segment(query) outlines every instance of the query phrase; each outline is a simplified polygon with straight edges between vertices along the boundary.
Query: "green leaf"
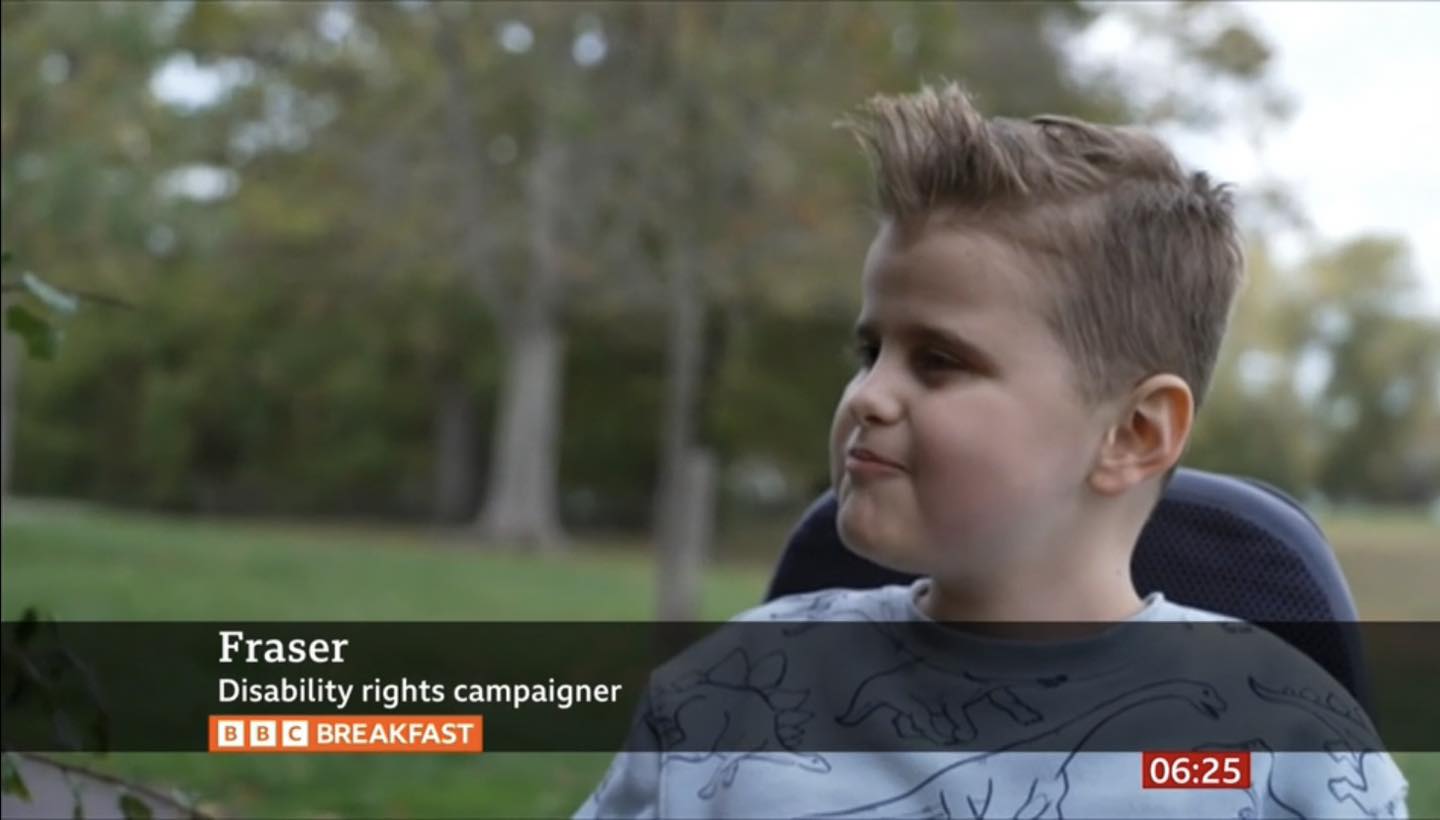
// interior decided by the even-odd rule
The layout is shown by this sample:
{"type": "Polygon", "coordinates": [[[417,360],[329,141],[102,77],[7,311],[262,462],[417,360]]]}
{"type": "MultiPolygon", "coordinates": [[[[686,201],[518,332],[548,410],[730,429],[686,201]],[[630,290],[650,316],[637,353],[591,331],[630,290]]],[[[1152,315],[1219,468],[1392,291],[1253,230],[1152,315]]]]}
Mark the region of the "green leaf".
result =
{"type": "Polygon", "coordinates": [[[10,251],[0,252],[0,267],[10,264],[13,258],[13,253],[10,251]]]}
{"type": "Polygon", "coordinates": [[[14,795],[27,802],[31,800],[31,795],[17,764],[17,756],[13,753],[6,752],[0,762],[0,793],[14,795]]]}
{"type": "Polygon", "coordinates": [[[60,771],[64,780],[70,791],[73,802],[72,820],[85,820],[85,814],[83,804],[83,792],[80,783],[74,778],[69,770],[61,767],[60,771]]]}
{"type": "Polygon", "coordinates": [[[79,300],[72,295],[48,283],[32,272],[25,272],[22,277],[23,284],[33,295],[49,308],[54,311],[65,315],[71,315],[79,308],[79,300]]]}
{"type": "Polygon", "coordinates": [[[60,332],[52,324],[23,305],[11,305],[5,313],[5,328],[18,334],[25,342],[29,356],[36,359],[49,360],[53,358],[60,340],[60,332]]]}
{"type": "Polygon", "coordinates": [[[126,793],[119,798],[118,805],[125,820],[150,820],[152,813],[150,807],[143,801],[132,794],[126,793]]]}

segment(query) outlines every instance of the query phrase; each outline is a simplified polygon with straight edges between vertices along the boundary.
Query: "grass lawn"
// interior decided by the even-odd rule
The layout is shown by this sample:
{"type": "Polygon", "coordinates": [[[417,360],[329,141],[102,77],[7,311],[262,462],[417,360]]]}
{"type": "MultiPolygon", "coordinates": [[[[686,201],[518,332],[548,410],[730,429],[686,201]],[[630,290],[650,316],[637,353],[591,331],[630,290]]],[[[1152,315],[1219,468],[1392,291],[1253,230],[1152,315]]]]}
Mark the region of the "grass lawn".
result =
{"type": "Polygon", "coordinates": [[[1372,512],[1320,517],[1320,524],[1334,545],[1355,598],[1362,620],[1440,620],[1440,596],[1435,592],[1440,573],[1440,522],[1417,514],[1372,512]]]}
{"type": "MultiPolygon", "coordinates": [[[[0,579],[0,613],[10,619],[32,603],[65,620],[645,620],[653,614],[654,571],[645,553],[624,544],[586,544],[562,558],[548,559],[474,551],[452,534],[410,529],[201,520],[116,512],[79,505],[14,501],[6,504],[0,579]]],[[[569,815],[587,795],[609,761],[610,754],[486,754],[478,756],[210,756],[202,754],[115,754],[86,764],[160,786],[181,788],[227,814],[251,817],[453,817],[569,815]]],[[[1440,619],[1432,583],[1440,574],[1440,545],[1430,521],[1387,520],[1382,527],[1342,518],[1326,521],[1366,618],[1440,619]]],[[[704,584],[703,617],[725,619],[761,599],[767,566],[711,568],[704,584]]],[[[1440,817],[1440,754],[1396,755],[1412,781],[1411,815],[1440,817]]]]}
{"type": "MultiPolygon", "coordinates": [[[[88,506],[20,501],[6,504],[0,571],[0,613],[11,619],[32,603],[65,620],[647,620],[654,610],[654,572],[646,555],[632,546],[591,544],[557,560],[478,552],[450,533],[324,525],[205,521],[100,510],[88,506]]],[[[228,815],[251,817],[392,817],[569,816],[598,782],[611,754],[569,754],[229,756],[130,753],[82,763],[163,787],[178,787],[228,815]]],[[[720,621],[761,600],[766,577],[763,568],[711,569],[704,583],[702,617],[720,621]]]]}

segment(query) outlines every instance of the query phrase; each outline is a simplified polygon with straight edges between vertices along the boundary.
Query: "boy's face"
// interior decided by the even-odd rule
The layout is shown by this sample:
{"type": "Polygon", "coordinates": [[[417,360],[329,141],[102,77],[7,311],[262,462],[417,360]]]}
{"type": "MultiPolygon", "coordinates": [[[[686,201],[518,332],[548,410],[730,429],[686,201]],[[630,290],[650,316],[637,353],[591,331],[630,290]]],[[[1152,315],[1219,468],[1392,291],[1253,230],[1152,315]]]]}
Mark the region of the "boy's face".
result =
{"type": "Polygon", "coordinates": [[[932,229],[908,234],[888,225],[873,242],[863,270],[863,305],[857,328],[858,368],[836,408],[831,440],[832,478],[839,502],[838,524],[843,540],[853,550],[893,569],[937,576],[1002,578],[1006,567],[1054,558],[1066,540],[1085,491],[1085,480],[1106,430],[1101,411],[1084,403],[1071,381],[1072,362],[1041,316],[1045,272],[1001,240],[974,228],[932,229]]]}

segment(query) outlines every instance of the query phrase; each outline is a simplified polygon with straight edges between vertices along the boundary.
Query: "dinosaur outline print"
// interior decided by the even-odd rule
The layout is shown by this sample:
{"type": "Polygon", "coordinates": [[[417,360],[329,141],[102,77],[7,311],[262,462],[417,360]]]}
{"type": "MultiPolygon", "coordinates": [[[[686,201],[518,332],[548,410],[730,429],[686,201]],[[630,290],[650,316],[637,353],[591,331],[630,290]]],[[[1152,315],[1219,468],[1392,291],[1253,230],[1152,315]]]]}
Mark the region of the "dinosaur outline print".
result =
{"type": "Polygon", "coordinates": [[[1063,731],[1074,730],[1079,734],[1072,747],[1052,772],[1049,768],[1056,755],[1038,755],[1041,770],[1025,788],[1022,778],[1014,778],[1015,759],[1008,760],[1004,778],[987,778],[985,798],[979,805],[968,789],[961,789],[965,805],[976,820],[989,817],[1064,818],[1063,801],[1071,790],[1067,767],[1094,734],[1112,720],[1144,705],[1178,700],[1213,721],[1229,708],[1228,704],[1210,684],[1181,677],[1145,684],[1113,697],[1050,728],[989,751],[968,755],[935,771],[904,792],[858,806],[810,815],[814,817],[877,817],[916,816],[932,818],[953,818],[951,791],[956,790],[945,782],[950,778],[968,785],[970,771],[962,767],[980,765],[1003,753],[1019,751],[1063,731]],[[1009,790],[1010,807],[996,808],[996,786],[1009,790]]]}
{"type": "Polygon", "coordinates": [[[1331,798],[1341,805],[1351,803],[1367,817],[1392,817],[1396,811],[1393,798],[1383,804],[1377,803],[1372,792],[1372,778],[1366,767],[1371,762],[1382,763],[1379,740],[1360,706],[1337,695],[1334,690],[1327,690],[1323,695],[1312,688],[1283,685],[1267,685],[1252,675],[1246,679],[1251,690],[1261,701],[1298,710],[1326,729],[1330,734],[1323,745],[1331,760],[1345,768],[1345,773],[1328,779],[1327,788],[1331,798]]]}
{"type": "Polygon", "coordinates": [[[830,765],[823,755],[798,750],[806,725],[814,715],[803,708],[810,690],[783,688],[788,663],[784,653],[774,649],[752,662],[745,649],[734,648],[711,667],[691,673],[657,689],[648,707],[645,719],[665,747],[683,744],[704,726],[712,739],[705,750],[693,752],[666,752],[661,759],[661,767],[675,763],[697,764],[720,761],[707,783],[697,792],[700,799],[709,799],[733,784],[743,763],[759,763],[791,767],[822,773],[830,771],[830,765]],[[757,708],[770,713],[768,725],[752,717],[757,708]]]}
{"type": "Polygon", "coordinates": [[[845,712],[835,719],[841,726],[857,726],[881,710],[894,712],[892,723],[899,738],[921,735],[937,745],[944,746],[973,741],[979,734],[972,711],[985,705],[1017,725],[1033,725],[1044,721],[1044,714],[1017,694],[1016,689],[1053,689],[1068,683],[1069,677],[1063,674],[1030,678],[994,679],[950,671],[921,657],[912,658],[867,677],[856,689],[845,712]],[[895,680],[906,682],[900,686],[892,685],[895,680]]]}

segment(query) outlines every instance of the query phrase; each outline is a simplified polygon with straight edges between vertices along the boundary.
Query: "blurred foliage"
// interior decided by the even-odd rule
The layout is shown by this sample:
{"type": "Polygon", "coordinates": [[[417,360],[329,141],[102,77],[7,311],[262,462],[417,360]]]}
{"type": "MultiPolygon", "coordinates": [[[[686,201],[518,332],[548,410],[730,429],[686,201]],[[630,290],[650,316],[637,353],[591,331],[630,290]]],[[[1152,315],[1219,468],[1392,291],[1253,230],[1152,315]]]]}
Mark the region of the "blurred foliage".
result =
{"type": "MultiPolygon", "coordinates": [[[[1154,10],[1082,4],[746,4],[118,3],[3,3],[3,245],[62,286],[125,294],[136,310],[89,312],[50,367],[27,370],[20,393],[14,488],[23,493],[88,497],[167,509],[429,516],[436,489],[442,395],[455,384],[472,396],[477,429],[490,430],[505,380],[501,326],[535,263],[528,175],[543,148],[560,152],[564,192],[551,225],[567,294],[558,318],[567,337],[560,450],[562,511],[578,525],[640,527],[648,523],[666,370],[664,271],[679,252],[699,267],[707,307],[698,433],[729,467],[731,501],[759,504],[770,496],[749,490],[758,464],[783,476],[792,504],[825,482],[825,428],[849,366],[842,352],[858,301],[857,273],[872,226],[863,208],[868,177],[859,151],[829,124],[865,96],[947,76],[964,80],[991,112],[1017,115],[1049,110],[1106,121],[1191,122],[1240,117],[1259,130],[1285,112],[1266,71],[1270,51],[1235,6],[1199,3],[1154,10]],[[1106,13],[1133,16],[1146,37],[1163,40],[1182,73],[1228,84],[1223,93],[1179,84],[1142,99],[1113,71],[1081,76],[1069,66],[1065,41],[1106,13]],[[152,89],[177,66],[190,66],[218,90],[206,104],[162,103],[152,89]],[[474,126],[475,149],[457,153],[455,116],[474,126]]],[[[1440,489],[1436,321],[1404,312],[1413,277],[1398,242],[1372,237],[1325,249],[1282,271],[1256,237],[1247,292],[1187,461],[1197,466],[1259,476],[1297,493],[1373,501],[1428,502],[1440,489]]],[[[492,439],[480,434],[462,458],[487,464],[492,439]]],[[[1255,208],[1295,207],[1282,193],[1267,190],[1255,208]]]]}
{"type": "Polygon", "coordinates": [[[1201,411],[1186,464],[1261,478],[1302,497],[1319,496],[1339,503],[1432,504],[1440,492],[1440,321],[1406,310],[1419,286],[1402,241],[1383,237],[1365,237],[1317,249],[1292,270],[1278,269],[1265,243],[1257,241],[1248,254],[1247,282],[1222,353],[1216,382],[1201,411]]]}

